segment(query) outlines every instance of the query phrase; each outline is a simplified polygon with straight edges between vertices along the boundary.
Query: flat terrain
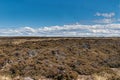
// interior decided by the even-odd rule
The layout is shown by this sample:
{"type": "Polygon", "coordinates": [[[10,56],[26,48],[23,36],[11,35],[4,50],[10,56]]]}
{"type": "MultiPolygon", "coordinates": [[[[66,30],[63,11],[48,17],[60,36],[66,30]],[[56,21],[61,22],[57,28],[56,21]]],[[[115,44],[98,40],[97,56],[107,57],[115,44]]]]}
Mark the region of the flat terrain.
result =
{"type": "Polygon", "coordinates": [[[73,38],[62,38],[58,37],[54,38],[48,37],[40,37],[42,38],[36,37],[1,37],[0,40],[0,80],[120,80],[120,38],[77,38],[79,37],[73,38]]]}

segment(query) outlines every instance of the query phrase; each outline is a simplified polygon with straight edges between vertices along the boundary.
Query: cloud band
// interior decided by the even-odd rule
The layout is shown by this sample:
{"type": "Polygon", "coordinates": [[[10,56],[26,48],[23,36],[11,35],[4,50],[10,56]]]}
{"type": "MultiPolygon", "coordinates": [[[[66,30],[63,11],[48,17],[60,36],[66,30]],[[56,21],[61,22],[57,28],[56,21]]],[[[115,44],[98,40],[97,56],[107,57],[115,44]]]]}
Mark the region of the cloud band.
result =
{"type": "Polygon", "coordinates": [[[99,25],[101,24],[97,25],[89,25],[73,24],[75,25],[70,25],[58,26],[42,27],[39,28],[25,27],[20,28],[16,29],[0,29],[0,36],[41,36],[56,37],[120,37],[120,24],[109,24],[99,25]]]}

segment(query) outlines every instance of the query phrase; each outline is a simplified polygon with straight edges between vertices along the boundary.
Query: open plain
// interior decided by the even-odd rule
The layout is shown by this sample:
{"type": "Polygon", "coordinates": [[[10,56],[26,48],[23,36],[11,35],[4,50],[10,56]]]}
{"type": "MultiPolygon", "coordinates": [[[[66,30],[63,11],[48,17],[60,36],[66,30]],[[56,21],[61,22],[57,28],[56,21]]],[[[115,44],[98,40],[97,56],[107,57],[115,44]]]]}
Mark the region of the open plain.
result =
{"type": "Polygon", "coordinates": [[[54,38],[48,37],[1,37],[0,40],[0,80],[120,80],[120,38],[102,38],[104,37],[98,38],[92,38],[94,37],[86,38],[78,38],[80,37],[72,38],[58,37],[54,38]]]}

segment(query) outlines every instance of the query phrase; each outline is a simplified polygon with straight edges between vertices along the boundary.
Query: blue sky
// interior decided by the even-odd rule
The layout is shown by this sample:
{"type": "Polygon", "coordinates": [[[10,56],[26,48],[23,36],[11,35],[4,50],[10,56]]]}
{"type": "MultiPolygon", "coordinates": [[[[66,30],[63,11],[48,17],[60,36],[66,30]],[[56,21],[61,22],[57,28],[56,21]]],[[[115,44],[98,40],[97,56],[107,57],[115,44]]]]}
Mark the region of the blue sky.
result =
{"type": "MultiPolygon", "coordinates": [[[[21,28],[26,29],[26,25],[27,27],[27,29],[37,29],[46,28],[44,27],[50,28],[54,26],[65,27],[65,25],[74,26],[73,24],[80,25],[94,26],[95,25],[104,25],[104,26],[112,24],[119,25],[120,23],[120,0],[0,0],[0,31],[5,31],[1,33],[3,35],[8,35],[7,33],[5,34],[6,29],[7,30],[10,29],[14,31],[16,31],[18,27],[20,30],[21,28]]],[[[81,33],[80,30],[78,31],[73,31],[76,32],[81,33]]],[[[25,31],[26,35],[28,33],[29,35],[29,30],[27,33],[25,31]]],[[[24,35],[24,33],[21,33],[21,35],[24,35]]],[[[84,31],[87,33],[87,30],[84,31]]],[[[44,34],[46,34],[47,33],[42,33],[44,34]]],[[[117,31],[119,29],[118,27],[117,31]]],[[[38,31],[39,32],[41,33],[42,32],[38,31]]],[[[39,33],[36,34],[39,35],[39,33]]],[[[51,34],[53,33],[52,31],[51,34]]],[[[54,33],[53,36],[55,33],[54,31],[54,33]]],[[[10,34],[13,35],[15,34],[10,34]]],[[[69,32],[71,32],[70,30],[69,32]]],[[[18,35],[20,35],[19,33],[18,35]]],[[[34,35],[36,35],[35,33],[34,35]]]]}

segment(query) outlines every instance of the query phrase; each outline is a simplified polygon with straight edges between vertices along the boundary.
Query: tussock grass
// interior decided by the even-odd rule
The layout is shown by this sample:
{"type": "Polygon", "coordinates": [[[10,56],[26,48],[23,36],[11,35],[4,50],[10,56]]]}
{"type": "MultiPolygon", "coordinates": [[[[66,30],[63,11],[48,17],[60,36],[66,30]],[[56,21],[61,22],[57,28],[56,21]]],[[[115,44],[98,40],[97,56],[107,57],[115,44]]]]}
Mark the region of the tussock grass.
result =
{"type": "Polygon", "coordinates": [[[48,38],[40,39],[22,39],[13,39],[6,38],[8,39],[1,39],[0,46],[0,73],[4,73],[10,75],[10,76],[1,76],[0,80],[3,78],[7,78],[11,79],[10,77],[14,78],[18,76],[22,77],[23,78],[28,76],[33,79],[37,80],[41,78],[42,75],[45,79],[62,80],[70,80],[74,79],[75,80],[80,78],[82,80],[91,80],[89,79],[98,80],[115,80],[119,79],[119,71],[118,71],[120,67],[120,47],[119,49],[120,43],[120,39],[118,38],[114,39],[114,38],[68,38],[53,38],[46,39],[48,38]]]}

